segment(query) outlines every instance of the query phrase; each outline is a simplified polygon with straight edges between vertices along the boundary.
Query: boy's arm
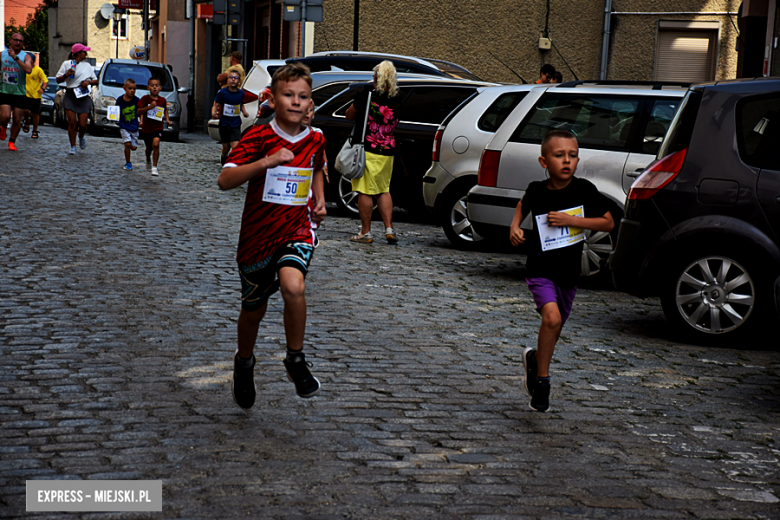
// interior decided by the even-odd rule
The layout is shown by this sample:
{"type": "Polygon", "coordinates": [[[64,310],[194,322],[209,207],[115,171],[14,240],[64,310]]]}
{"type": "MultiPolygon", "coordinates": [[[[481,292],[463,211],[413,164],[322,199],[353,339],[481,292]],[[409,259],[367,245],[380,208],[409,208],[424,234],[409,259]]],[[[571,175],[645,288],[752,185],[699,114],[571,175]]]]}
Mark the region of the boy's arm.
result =
{"type": "Polygon", "coordinates": [[[516,207],[512,222],[510,226],[510,241],[513,246],[517,246],[525,242],[524,231],[520,226],[524,218],[522,206],[522,198],[518,203],[516,207]]]}
{"type": "Polygon", "coordinates": [[[610,212],[608,210],[604,215],[600,217],[582,218],[560,212],[549,212],[547,218],[549,224],[559,227],[568,226],[575,227],[597,231],[602,231],[611,232],[614,227],[614,221],[610,212]]]}
{"type": "Polygon", "coordinates": [[[218,104],[216,100],[215,100],[213,104],[211,113],[212,117],[212,119],[216,119],[219,118],[218,109],[218,104]]]}
{"type": "Polygon", "coordinates": [[[164,117],[168,125],[172,125],[172,123],[169,117],[167,102],[164,108],[164,117]]]}
{"type": "Polygon", "coordinates": [[[323,176],[324,178],[323,169],[319,169],[313,173],[312,188],[312,200],[314,204],[312,215],[312,220],[316,223],[322,222],[327,214],[325,206],[324,183],[323,176]]]}
{"type": "Polygon", "coordinates": [[[277,166],[291,162],[295,157],[292,151],[284,148],[272,155],[247,164],[233,167],[224,167],[218,179],[218,185],[221,190],[229,190],[238,187],[269,168],[273,168],[277,166]]]}
{"type": "Polygon", "coordinates": [[[245,104],[242,102],[240,106],[240,109],[244,117],[249,117],[248,113],[245,107],[245,104]]]}

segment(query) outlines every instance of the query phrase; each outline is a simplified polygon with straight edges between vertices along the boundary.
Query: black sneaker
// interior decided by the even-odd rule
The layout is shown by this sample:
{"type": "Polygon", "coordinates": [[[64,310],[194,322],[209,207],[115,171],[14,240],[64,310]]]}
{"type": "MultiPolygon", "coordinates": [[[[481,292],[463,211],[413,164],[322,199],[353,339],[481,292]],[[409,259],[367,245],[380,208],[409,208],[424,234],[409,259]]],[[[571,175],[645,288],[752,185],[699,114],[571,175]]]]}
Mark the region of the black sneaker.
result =
{"type": "Polygon", "coordinates": [[[285,358],[284,362],[288,375],[288,379],[295,384],[297,394],[301,397],[307,398],[316,395],[320,389],[320,382],[310,373],[309,368],[313,364],[305,361],[305,355],[301,353],[296,355],[292,360],[285,358]]]}
{"type": "Polygon", "coordinates": [[[535,411],[544,412],[548,410],[549,406],[550,381],[546,379],[537,379],[535,385],[534,391],[530,403],[530,408],[535,411]]]}
{"type": "Polygon", "coordinates": [[[528,396],[533,396],[538,371],[537,370],[537,364],[535,356],[536,350],[529,347],[524,349],[522,356],[524,368],[524,386],[528,396]]]}
{"type": "Polygon", "coordinates": [[[239,366],[238,351],[235,352],[234,359],[234,368],[233,377],[231,383],[231,387],[233,398],[237,405],[244,409],[248,409],[252,407],[255,402],[256,392],[254,381],[253,372],[256,362],[255,355],[252,356],[252,365],[247,368],[239,366]]]}

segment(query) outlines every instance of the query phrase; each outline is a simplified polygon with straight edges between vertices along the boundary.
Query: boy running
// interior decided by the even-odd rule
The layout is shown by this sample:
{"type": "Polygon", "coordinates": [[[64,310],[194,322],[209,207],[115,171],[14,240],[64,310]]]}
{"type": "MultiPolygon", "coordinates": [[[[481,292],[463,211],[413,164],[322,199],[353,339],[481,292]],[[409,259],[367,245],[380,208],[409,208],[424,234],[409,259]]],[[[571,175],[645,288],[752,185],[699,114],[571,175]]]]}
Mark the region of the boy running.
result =
{"type": "Polygon", "coordinates": [[[143,116],[141,127],[140,136],[143,140],[145,144],[145,154],[147,165],[152,160],[151,156],[153,152],[153,160],[151,171],[151,176],[158,176],[158,171],[157,167],[160,151],[160,141],[162,137],[163,127],[163,118],[169,126],[173,124],[169,118],[168,111],[165,98],[158,95],[162,88],[160,79],[155,77],[150,77],[147,81],[147,87],[150,93],[142,97],[138,104],[138,114],[143,116]]]}
{"type": "Polygon", "coordinates": [[[138,130],[139,126],[138,115],[138,105],[140,101],[135,94],[137,86],[133,79],[126,79],[123,86],[125,94],[116,100],[116,104],[119,108],[119,121],[120,133],[124,143],[124,152],[126,163],[124,167],[125,170],[132,170],[131,151],[136,151],[138,144],[138,130]]]}
{"type": "Polygon", "coordinates": [[[584,235],[582,229],[610,232],[615,224],[609,210],[609,201],[587,180],[574,177],[578,161],[578,144],[574,135],[566,130],[553,130],[542,139],[540,165],[549,171],[549,180],[530,182],[522,199],[517,205],[510,229],[510,241],[515,247],[525,242],[526,238],[520,224],[529,213],[533,216],[533,228],[526,265],[526,281],[542,320],[536,349],[527,348],[522,352],[525,371],[525,389],[531,398],[530,405],[532,410],[543,412],[549,408],[550,379],[549,368],[555,345],[571,310],[579,278],[584,235]]]}
{"type": "Polygon", "coordinates": [[[219,118],[219,132],[222,149],[221,164],[224,164],[230,151],[236,147],[241,137],[241,114],[248,118],[248,114],[244,105],[244,91],[238,88],[240,77],[239,71],[233,70],[228,73],[227,86],[219,91],[216,95],[212,109],[212,118],[219,118]]]}
{"type": "Polygon", "coordinates": [[[242,306],[238,321],[238,349],[234,356],[234,369],[231,387],[234,401],[245,410],[252,407],[257,396],[252,373],[256,360],[253,352],[260,323],[265,314],[270,296],[280,289],[284,302],[284,324],[287,343],[287,354],[284,364],[299,397],[311,397],[319,391],[320,383],[310,372],[302,350],[306,317],[305,278],[314,250],[315,233],[312,225],[322,221],[326,215],[323,176],[325,141],[321,133],[311,131],[301,124],[311,101],[311,77],[305,65],[295,63],[279,68],[273,76],[270,101],[277,117],[268,124],[251,127],[233,150],[218,179],[219,189],[230,190],[248,182],[238,246],[237,259],[242,285],[242,306]]]}
{"type": "Polygon", "coordinates": [[[26,80],[27,100],[28,108],[24,113],[23,131],[26,133],[30,130],[30,122],[32,120],[33,130],[30,138],[39,139],[38,127],[40,119],[41,103],[42,96],[48,85],[48,78],[39,66],[34,65],[31,73],[27,75],[26,80]]]}

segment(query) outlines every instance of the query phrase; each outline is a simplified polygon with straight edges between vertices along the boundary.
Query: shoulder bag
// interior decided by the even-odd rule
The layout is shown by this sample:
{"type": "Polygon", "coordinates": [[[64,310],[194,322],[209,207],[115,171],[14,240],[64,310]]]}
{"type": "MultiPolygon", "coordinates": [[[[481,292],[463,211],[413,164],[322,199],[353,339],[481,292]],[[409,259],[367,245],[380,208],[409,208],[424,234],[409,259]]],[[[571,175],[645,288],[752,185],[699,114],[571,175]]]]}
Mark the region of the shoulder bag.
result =
{"type": "Polygon", "coordinates": [[[359,144],[353,144],[355,137],[357,126],[356,122],[349,137],[345,142],[336,158],[334,166],[336,170],[340,172],[342,177],[353,180],[358,179],[362,177],[365,169],[365,151],[364,146],[367,120],[371,102],[371,93],[369,92],[367,104],[365,110],[365,115],[362,127],[362,135],[359,144]]]}

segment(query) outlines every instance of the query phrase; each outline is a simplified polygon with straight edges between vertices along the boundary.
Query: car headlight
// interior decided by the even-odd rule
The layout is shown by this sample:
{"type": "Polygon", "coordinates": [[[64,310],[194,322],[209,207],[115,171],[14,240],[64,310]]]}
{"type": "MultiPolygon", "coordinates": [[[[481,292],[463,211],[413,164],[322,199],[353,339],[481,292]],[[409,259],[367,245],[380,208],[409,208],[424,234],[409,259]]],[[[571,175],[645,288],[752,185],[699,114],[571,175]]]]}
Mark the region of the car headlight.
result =
{"type": "Polygon", "coordinates": [[[113,97],[105,96],[100,96],[99,99],[99,103],[102,107],[106,107],[115,105],[117,100],[113,97]]]}
{"type": "Polygon", "coordinates": [[[42,105],[45,106],[53,106],[54,104],[55,103],[51,100],[46,98],[43,98],[41,102],[42,105]]]}
{"type": "Polygon", "coordinates": [[[169,115],[170,116],[172,116],[176,114],[178,109],[178,103],[174,102],[168,102],[167,104],[169,115]]]}

